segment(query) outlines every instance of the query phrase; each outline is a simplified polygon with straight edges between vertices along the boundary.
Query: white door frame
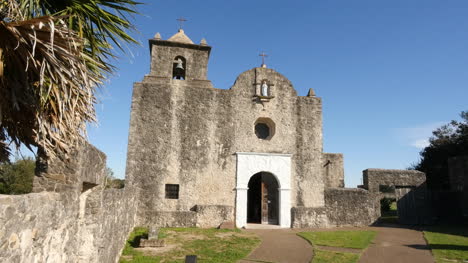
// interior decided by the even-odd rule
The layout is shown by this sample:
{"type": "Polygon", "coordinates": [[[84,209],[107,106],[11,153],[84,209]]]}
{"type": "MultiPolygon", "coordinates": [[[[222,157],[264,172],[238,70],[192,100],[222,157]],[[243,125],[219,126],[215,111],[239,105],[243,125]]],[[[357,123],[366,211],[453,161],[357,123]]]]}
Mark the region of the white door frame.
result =
{"type": "Polygon", "coordinates": [[[291,160],[292,154],[259,153],[249,152],[237,152],[236,187],[236,226],[239,228],[245,227],[247,223],[247,193],[249,180],[254,175],[260,172],[267,172],[272,174],[276,178],[279,185],[279,223],[280,227],[287,228],[291,228],[291,160]]]}

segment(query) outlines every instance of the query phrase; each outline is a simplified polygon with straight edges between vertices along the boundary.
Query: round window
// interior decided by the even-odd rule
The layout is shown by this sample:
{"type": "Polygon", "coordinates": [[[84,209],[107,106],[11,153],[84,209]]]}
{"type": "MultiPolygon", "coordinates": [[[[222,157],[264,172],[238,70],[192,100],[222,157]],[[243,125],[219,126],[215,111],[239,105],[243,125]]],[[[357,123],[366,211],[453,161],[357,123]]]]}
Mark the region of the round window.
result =
{"type": "Polygon", "coordinates": [[[260,139],[265,140],[271,139],[274,134],[275,130],[275,126],[274,122],[271,119],[267,118],[259,118],[255,123],[255,132],[256,136],[260,139]]]}

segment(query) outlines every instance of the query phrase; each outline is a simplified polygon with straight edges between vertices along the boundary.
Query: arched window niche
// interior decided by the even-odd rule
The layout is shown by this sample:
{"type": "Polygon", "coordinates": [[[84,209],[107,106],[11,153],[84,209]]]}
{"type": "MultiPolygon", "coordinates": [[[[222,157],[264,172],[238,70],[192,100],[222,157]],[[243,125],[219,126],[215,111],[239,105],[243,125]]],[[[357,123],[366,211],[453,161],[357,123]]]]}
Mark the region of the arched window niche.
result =
{"type": "Polygon", "coordinates": [[[186,71],[187,69],[186,60],[184,57],[180,56],[176,56],[173,62],[173,79],[181,80],[185,80],[186,78],[186,71]]]}

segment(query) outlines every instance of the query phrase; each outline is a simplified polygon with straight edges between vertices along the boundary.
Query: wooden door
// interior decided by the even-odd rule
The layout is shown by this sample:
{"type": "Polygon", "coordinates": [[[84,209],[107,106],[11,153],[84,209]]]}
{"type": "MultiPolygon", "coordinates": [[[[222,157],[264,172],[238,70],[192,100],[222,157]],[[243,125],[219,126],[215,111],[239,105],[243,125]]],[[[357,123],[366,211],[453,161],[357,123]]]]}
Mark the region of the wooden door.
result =
{"type": "Polygon", "coordinates": [[[268,188],[266,183],[262,180],[261,185],[261,212],[262,224],[268,224],[268,214],[269,216],[268,209],[269,206],[268,201],[269,203],[268,196],[268,188]]]}

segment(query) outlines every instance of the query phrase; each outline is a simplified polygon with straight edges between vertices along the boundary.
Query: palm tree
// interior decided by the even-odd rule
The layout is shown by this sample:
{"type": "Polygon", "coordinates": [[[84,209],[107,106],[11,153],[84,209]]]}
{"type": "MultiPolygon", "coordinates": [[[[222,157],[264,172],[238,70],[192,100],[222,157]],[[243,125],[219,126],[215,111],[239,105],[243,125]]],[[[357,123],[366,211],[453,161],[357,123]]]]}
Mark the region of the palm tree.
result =
{"type": "Polygon", "coordinates": [[[127,32],[134,29],[128,16],[136,13],[135,8],[138,3],[131,0],[0,0],[0,161],[6,161],[10,155],[10,145],[19,146],[22,142],[26,147],[37,146],[48,158],[57,155],[65,156],[74,147],[85,141],[87,123],[96,121],[94,106],[96,102],[95,92],[109,73],[115,69],[108,60],[116,56],[112,51],[112,43],[122,49],[121,43],[137,43],[127,32]]]}

